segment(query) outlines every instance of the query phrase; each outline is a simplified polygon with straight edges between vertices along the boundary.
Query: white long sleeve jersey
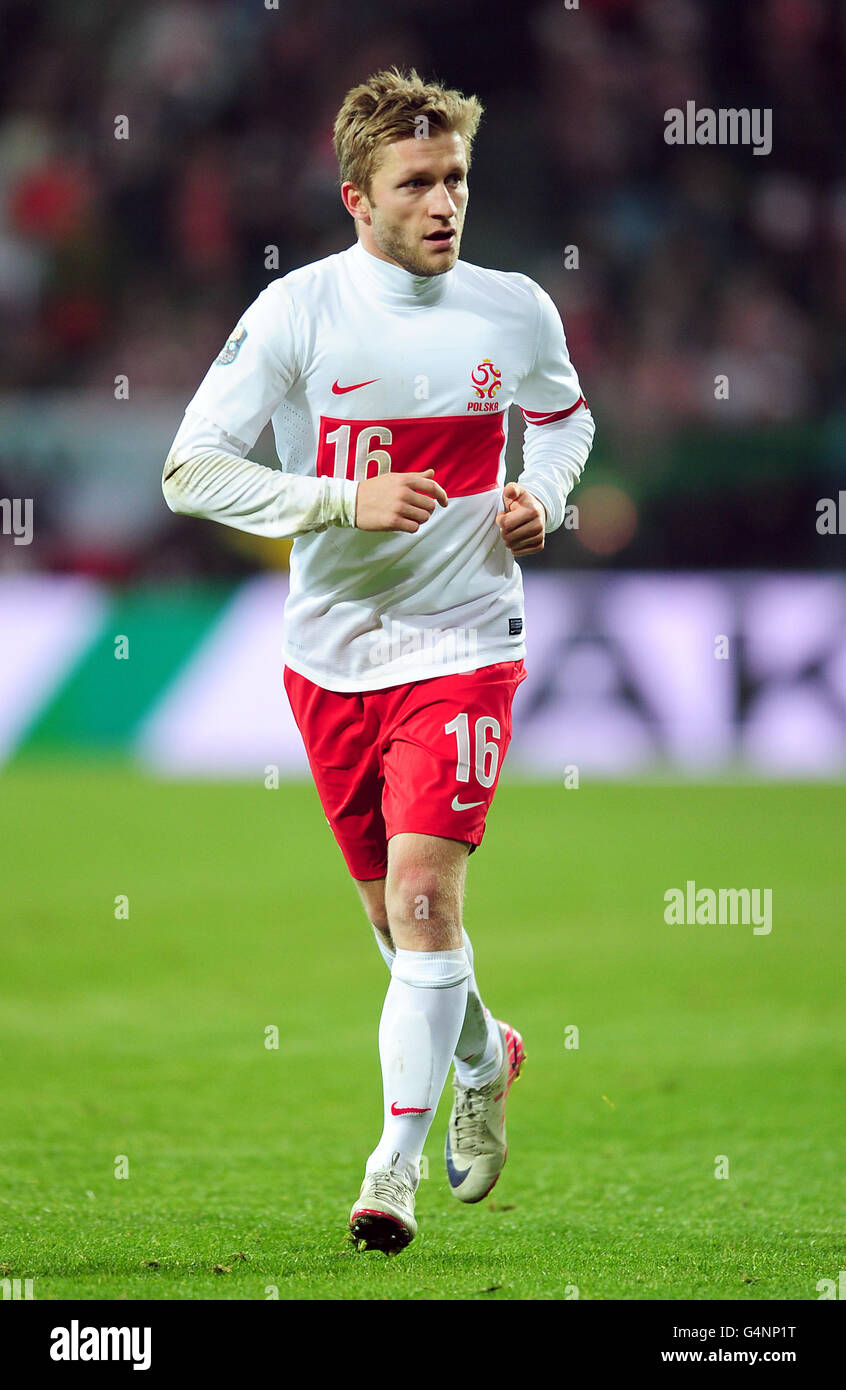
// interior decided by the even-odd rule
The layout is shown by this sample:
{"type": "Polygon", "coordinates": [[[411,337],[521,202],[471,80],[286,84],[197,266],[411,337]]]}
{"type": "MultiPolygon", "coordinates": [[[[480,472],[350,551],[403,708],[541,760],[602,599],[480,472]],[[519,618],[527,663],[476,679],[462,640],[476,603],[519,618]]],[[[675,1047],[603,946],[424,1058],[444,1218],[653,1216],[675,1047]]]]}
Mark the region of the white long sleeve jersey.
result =
{"type": "Polygon", "coordinates": [[[522,482],[545,506],[548,531],[562,524],[567,496],[587,459],[595,429],[568,354],[562,323],[550,297],[525,275],[488,270],[461,261],[441,276],[417,277],[355,245],[273,281],[246,311],[190,403],[165,465],[163,489],[171,510],[219,521],[260,535],[295,536],[285,617],[284,659],[291,668],[328,690],[374,690],[524,656],[522,576],[495,523],[504,485],[508,408],[516,400],[527,419],[522,482]],[[385,471],[419,472],[431,467],[450,499],[415,532],[365,532],[354,527],[358,482],[385,471]],[[270,419],[283,471],[264,467],[244,457],[270,419]]]}

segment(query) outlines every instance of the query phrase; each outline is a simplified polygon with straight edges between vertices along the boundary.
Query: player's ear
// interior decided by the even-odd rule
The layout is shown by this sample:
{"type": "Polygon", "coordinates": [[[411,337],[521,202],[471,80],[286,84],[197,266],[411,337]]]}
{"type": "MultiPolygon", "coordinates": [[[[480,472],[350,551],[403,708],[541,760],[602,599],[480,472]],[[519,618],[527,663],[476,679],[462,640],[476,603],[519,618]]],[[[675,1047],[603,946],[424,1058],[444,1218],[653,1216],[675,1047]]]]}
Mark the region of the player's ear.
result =
{"type": "Polygon", "coordinates": [[[370,218],[370,205],[366,194],[355,184],[346,180],[341,186],[341,197],[346,209],[354,219],[369,222],[370,218]]]}

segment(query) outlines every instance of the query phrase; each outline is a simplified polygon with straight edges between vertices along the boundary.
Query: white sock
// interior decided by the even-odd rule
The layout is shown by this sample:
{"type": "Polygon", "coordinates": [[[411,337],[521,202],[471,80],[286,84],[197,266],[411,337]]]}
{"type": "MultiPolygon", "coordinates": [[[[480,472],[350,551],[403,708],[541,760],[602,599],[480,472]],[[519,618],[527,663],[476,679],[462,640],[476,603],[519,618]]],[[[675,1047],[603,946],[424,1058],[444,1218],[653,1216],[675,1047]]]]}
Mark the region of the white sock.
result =
{"type": "Polygon", "coordinates": [[[463,937],[471,972],[468,982],[468,996],[466,1012],[456,1049],[455,1064],[456,1076],[462,1085],[477,1089],[495,1079],[501,1070],[503,1060],[502,1037],[499,1026],[481,999],[473,970],[474,955],[469,938],[465,930],[463,937]]]}
{"type": "MultiPolygon", "coordinates": [[[[468,985],[467,1007],[456,1050],[455,1063],[456,1073],[462,1085],[477,1089],[493,1080],[500,1072],[503,1060],[501,1032],[497,1023],[481,999],[473,970],[474,960],[473,948],[466,930],[462,930],[463,943],[471,970],[468,985]]],[[[392,968],[395,952],[386,946],[382,933],[373,925],[374,937],[388,968],[392,968]]]]}
{"type": "Polygon", "coordinates": [[[404,1167],[416,1184],[419,1172],[419,1160],[447,1077],[466,1010],[469,963],[465,948],[431,953],[397,949],[379,1026],[379,1047],[383,1081],[384,1121],[381,1139],[366,1163],[366,1172],[395,1166],[404,1167]]]}

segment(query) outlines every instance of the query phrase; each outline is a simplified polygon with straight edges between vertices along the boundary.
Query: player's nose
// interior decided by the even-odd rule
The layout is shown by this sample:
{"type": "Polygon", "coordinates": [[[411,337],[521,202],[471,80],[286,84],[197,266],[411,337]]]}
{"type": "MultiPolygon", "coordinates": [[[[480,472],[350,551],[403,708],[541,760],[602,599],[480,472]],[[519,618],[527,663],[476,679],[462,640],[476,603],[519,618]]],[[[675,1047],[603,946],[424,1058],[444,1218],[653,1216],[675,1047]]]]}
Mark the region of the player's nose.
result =
{"type": "Polygon", "coordinates": [[[448,218],[454,217],[457,212],[457,207],[445,184],[440,184],[433,189],[428,209],[429,215],[448,218]]]}

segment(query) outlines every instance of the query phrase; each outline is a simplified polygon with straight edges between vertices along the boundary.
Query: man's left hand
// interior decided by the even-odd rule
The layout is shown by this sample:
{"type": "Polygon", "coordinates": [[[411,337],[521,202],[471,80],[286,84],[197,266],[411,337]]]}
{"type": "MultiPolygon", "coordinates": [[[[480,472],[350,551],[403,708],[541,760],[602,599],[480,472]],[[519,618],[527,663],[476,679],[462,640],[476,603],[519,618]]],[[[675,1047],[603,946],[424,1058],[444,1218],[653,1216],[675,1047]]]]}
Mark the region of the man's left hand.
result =
{"type": "Polygon", "coordinates": [[[546,515],[544,506],[518,482],[509,482],[503,491],[505,509],[497,514],[496,521],[505,545],[515,555],[525,555],[538,552],[544,548],[546,515]]]}

